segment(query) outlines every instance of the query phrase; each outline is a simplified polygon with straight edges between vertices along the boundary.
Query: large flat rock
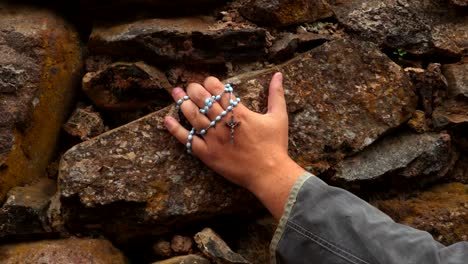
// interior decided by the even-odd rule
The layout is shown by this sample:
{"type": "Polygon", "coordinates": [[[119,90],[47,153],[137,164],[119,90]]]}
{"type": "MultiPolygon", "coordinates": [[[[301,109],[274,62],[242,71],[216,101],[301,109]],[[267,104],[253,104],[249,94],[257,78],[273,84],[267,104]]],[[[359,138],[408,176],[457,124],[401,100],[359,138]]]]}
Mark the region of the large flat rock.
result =
{"type": "Polygon", "coordinates": [[[223,63],[227,61],[253,59],[265,56],[267,47],[266,30],[254,27],[242,26],[234,26],[230,27],[216,22],[212,17],[194,17],[159,19],[148,19],[110,27],[104,26],[98,26],[94,27],[88,43],[89,50],[93,54],[103,54],[115,56],[129,56],[161,64],[165,62],[201,63],[205,64],[218,63],[223,63]]]}
{"type": "MultiPolygon", "coordinates": [[[[62,158],[59,170],[59,189],[65,221],[72,227],[88,224],[97,223],[110,232],[116,233],[127,225],[134,233],[139,227],[151,225],[151,232],[164,232],[164,227],[187,221],[252,208],[252,197],[245,191],[233,186],[204,166],[195,158],[185,154],[183,145],[179,143],[168,133],[163,124],[164,116],[169,115],[179,118],[173,105],[73,147],[62,158]]],[[[274,72],[279,70],[283,72],[290,117],[290,152],[294,159],[307,168],[319,173],[350,154],[361,150],[385,133],[406,121],[415,109],[417,99],[412,89],[410,81],[401,68],[368,43],[360,43],[344,39],[330,42],[274,68],[235,77],[226,81],[232,83],[245,104],[257,112],[265,112],[269,82],[274,72]]]]}
{"type": "Polygon", "coordinates": [[[49,11],[6,6],[0,3],[0,157],[0,201],[2,201],[10,188],[31,182],[44,175],[46,167],[54,152],[60,128],[66,117],[74,93],[73,84],[77,79],[81,66],[81,51],[79,39],[76,32],[65,21],[49,11]]]}
{"type": "Polygon", "coordinates": [[[401,49],[414,54],[427,55],[441,54],[445,56],[462,56],[468,50],[468,18],[459,7],[450,6],[446,1],[432,0],[410,1],[404,0],[400,1],[388,0],[352,0],[348,1],[328,1],[333,3],[332,8],[338,21],[351,33],[376,43],[386,48],[401,49]]]}
{"type": "Polygon", "coordinates": [[[439,134],[437,133],[415,134],[404,132],[393,135],[387,137],[354,156],[347,158],[332,169],[334,172],[333,179],[337,181],[354,182],[376,180],[385,177],[394,177],[398,176],[406,178],[421,177],[425,178],[432,177],[439,178],[444,176],[452,167],[456,156],[452,147],[450,135],[443,133],[439,134]]]}

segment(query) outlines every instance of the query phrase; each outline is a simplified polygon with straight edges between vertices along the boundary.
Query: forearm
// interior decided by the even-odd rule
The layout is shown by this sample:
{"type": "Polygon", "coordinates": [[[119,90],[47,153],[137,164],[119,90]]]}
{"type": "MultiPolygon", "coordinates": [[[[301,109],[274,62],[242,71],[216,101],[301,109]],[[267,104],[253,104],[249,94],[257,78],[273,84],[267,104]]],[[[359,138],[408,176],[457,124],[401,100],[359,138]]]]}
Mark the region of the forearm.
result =
{"type": "Polygon", "coordinates": [[[320,259],[322,263],[450,263],[463,263],[468,257],[468,244],[463,242],[449,247],[445,247],[434,240],[430,234],[396,223],[382,212],[347,191],[329,186],[314,176],[307,179],[303,175],[298,182],[303,182],[302,186],[295,185],[289,199],[290,204],[282,218],[278,229],[272,244],[272,250],[277,252],[273,257],[277,263],[310,263],[310,259],[320,259]]]}

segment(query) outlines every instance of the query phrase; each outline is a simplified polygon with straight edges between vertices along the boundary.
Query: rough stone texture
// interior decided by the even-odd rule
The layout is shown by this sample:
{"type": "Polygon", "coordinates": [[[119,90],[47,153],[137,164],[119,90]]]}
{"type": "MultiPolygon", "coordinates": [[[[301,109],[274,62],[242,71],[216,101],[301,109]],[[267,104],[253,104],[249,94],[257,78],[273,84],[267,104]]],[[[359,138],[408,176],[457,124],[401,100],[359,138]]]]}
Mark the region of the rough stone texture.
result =
{"type": "Polygon", "coordinates": [[[453,170],[451,171],[450,175],[453,180],[459,182],[466,184],[468,184],[468,156],[466,152],[461,154],[459,159],[453,170]]]}
{"type": "Polygon", "coordinates": [[[176,257],[169,259],[152,263],[153,264],[210,264],[211,262],[205,258],[195,255],[189,255],[185,256],[182,256],[176,257]]]}
{"type": "Polygon", "coordinates": [[[396,49],[400,48],[410,53],[430,55],[440,53],[446,56],[462,56],[468,49],[468,17],[464,15],[462,11],[449,5],[447,1],[431,0],[412,1],[402,0],[398,1],[390,0],[353,0],[351,1],[334,1],[332,8],[338,21],[350,32],[358,35],[367,40],[373,41],[385,47],[396,49]]]}
{"type": "Polygon", "coordinates": [[[195,235],[194,239],[202,253],[212,260],[215,263],[219,264],[250,263],[240,255],[232,251],[229,247],[213,230],[209,228],[205,228],[200,232],[195,235]]]}
{"type": "Polygon", "coordinates": [[[73,238],[62,240],[45,240],[41,241],[0,246],[0,258],[2,264],[14,264],[18,263],[27,264],[45,263],[50,264],[77,263],[90,264],[126,264],[127,260],[121,252],[112,245],[109,241],[100,239],[78,239],[73,238]]]}
{"type": "Polygon", "coordinates": [[[468,99],[451,99],[443,103],[443,105],[435,109],[432,118],[433,125],[437,128],[441,128],[451,124],[460,124],[468,122],[468,99]]]}
{"type": "Polygon", "coordinates": [[[156,255],[163,257],[169,257],[173,255],[173,253],[171,247],[171,243],[167,241],[161,240],[160,240],[153,245],[153,251],[154,251],[156,255]]]}
{"type": "Polygon", "coordinates": [[[291,25],[317,21],[315,20],[331,17],[333,13],[326,1],[322,0],[250,0],[240,9],[240,13],[246,18],[259,24],[278,27],[291,25]]]}
{"type": "Polygon", "coordinates": [[[91,54],[106,54],[116,56],[130,56],[159,64],[169,61],[177,61],[187,63],[213,64],[246,59],[253,60],[266,56],[266,30],[258,28],[245,26],[228,26],[217,23],[214,19],[207,17],[189,17],[185,18],[161,19],[144,20],[112,27],[95,27],[90,37],[88,44],[91,54]]]}
{"type": "Polygon", "coordinates": [[[245,233],[239,234],[239,239],[236,246],[236,251],[246,259],[254,264],[262,264],[270,262],[270,244],[277,226],[277,222],[272,216],[259,219],[249,225],[245,233]]]}
{"type": "Polygon", "coordinates": [[[25,187],[16,187],[11,189],[8,193],[6,202],[0,209],[0,238],[25,238],[37,235],[47,234],[51,232],[51,228],[48,226],[47,217],[47,209],[50,203],[50,199],[56,190],[56,185],[55,181],[45,178],[43,178],[37,183],[31,186],[25,187]]]}
{"type": "Polygon", "coordinates": [[[332,39],[332,35],[319,34],[306,32],[298,34],[289,33],[285,33],[278,37],[269,50],[269,57],[271,61],[284,61],[288,59],[292,58],[295,52],[303,52],[312,48],[320,45],[327,41],[332,39]]]}
{"type": "MultiPolygon", "coordinates": [[[[163,120],[166,115],[172,115],[179,120],[179,115],[172,106],[77,145],[64,154],[59,169],[59,187],[63,213],[69,225],[76,228],[94,223],[113,233],[128,234],[136,233],[137,228],[151,225],[151,233],[164,232],[166,227],[181,221],[192,221],[200,217],[209,217],[252,208],[252,196],[245,191],[233,186],[206,168],[196,159],[184,153],[184,147],[166,131],[163,120]],[[122,231],[124,225],[132,229],[127,232],[122,231]]],[[[358,152],[388,131],[407,121],[415,110],[416,100],[409,80],[400,67],[391,61],[387,57],[367,43],[359,44],[349,40],[339,40],[325,44],[282,65],[264,71],[250,73],[230,79],[244,103],[257,112],[266,112],[266,95],[271,77],[278,70],[283,71],[290,117],[290,137],[291,155],[303,166],[315,172],[320,172],[349,155],[358,152]]]]}
{"type": "Polygon", "coordinates": [[[430,131],[427,120],[426,121],[426,116],[424,112],[419,110],[416,110],[413,115],[411,119],[408,122],[408,126],[416,132],[419,133],[424,133],[430,131]]]}
{"type": "Polygon", "coordinates": [[[468,58],[466,62],[455,64],[444,65],[442,68],[443,73],[447,80],[448,81],[449,95],[453,97],[459,96],[463,96],[468,98],[468,58]]]}
{"type": "Polygon", "coordinates": [[[417,68],[413,69],[407,68],[406,70],[409,74],[417,92],[419,96],[419,106],[429,117],[435,108],[441,105],[443,101],[447,98],[447,81],[441,71],[441,65],[434,63],[430,63],[426,69],[422,71],[417,68]]]}
{"type": "Polygon", "coordinates": [[[186,254],[191,253],[193,245],[193,242],[191,238],[178,235],[175,235],[172,239],[171,244],[171,248],[175,253],[180,254],[186,254]]]}
{"type": "Polygon", "coordinates": [[[0,201],[2,201],[10,188],[31,182],[45,174],[45,169],[52,156],[61,125],[65,119],[73,94],[73,83],[81,68],[79,40],[76,33],[67,23],[50,12],[34,9],[6,6],[0,4],[0,156],[0,201]]]}
{"type": "Polygon", "coordinates": [[[468,241],[468,185],[457,183],[450,183],[436,186],[426,191],[414,195],[409,198],[399,198],[383,201],[374,202],[375,205],[391,217],[396,221],[430,233],[434,236],[435,239],[446,245],[449,245],[461,241],[468,241]]]}
{"type": "Polygon", "coordinates": [[[333,168],[333,179],[337,181],[344,181],[348,182],[373,180],[385,177],[393,177],[400,176],[408,178],[424,176],[424,178],[433,177],[438,178],[443,177],[452,166],[456,159],[456,156],[451,146],[451,139],[449,135],[444,133],[411,134],[404,132],[386,137],[381,141],[375,143],[356,155],[346,159],[333,168]]]}
{"type": "Polygon", "coordinates": [[[80,138],[83,142],[84,141],[101,134],[105,132],[107,129],[101,116],[99,113],[94,111],[92,106],[85,107],[77,107],[68,120],[63,126],[63,128],[69,135],[80,138]]]}
{"type": "Polygon", "coordinates": [[[460,6],[468,6],[468,0],[449,0],[452,4],[460,6]]]}
{"type": "Polygon", "coordinates": [[[152,103],[159,105],[166,106],[170,103],[172,99],[170,95],[171,86],[163,73],[157,69],[142,62],[130,63],[119,62],[110,65],[103,70],[96,72],[89,72],[83,77],[82,84],[83,90],[98,108],[106,110],[120,111],[125,110],[135,110],[140,109],[152,103]]]}

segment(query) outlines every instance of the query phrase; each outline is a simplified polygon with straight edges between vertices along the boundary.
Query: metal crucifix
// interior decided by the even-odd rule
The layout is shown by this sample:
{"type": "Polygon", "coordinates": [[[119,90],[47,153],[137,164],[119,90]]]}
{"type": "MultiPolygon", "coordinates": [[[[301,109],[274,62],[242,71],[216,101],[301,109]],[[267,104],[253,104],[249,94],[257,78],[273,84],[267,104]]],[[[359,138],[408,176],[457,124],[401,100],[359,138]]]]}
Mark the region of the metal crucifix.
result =
{"type": "Polygon", "coordinates": [[[230,143],[233,144],[234,144],[234,131],[236,127],[240,125],[240,122],[234,120],[234,116],[232,113],[230,121],[225,122],[225,125],[229,127],[230,129],[230,134],[231,138],[230,143]]]}

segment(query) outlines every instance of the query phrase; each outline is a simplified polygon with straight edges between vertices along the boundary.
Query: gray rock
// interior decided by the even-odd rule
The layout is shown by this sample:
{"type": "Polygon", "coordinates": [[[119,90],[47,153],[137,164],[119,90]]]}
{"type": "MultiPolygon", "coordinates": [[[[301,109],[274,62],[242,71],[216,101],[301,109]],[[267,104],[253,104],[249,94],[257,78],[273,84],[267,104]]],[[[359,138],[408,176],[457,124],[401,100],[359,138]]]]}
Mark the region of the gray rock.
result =
{"type": "Polygon", "coordinates": [[[43,177],[37,184],[25,187],[16,187],[11,189],[8,193],[6,202],[0,209],[0,238],[22,238],[20,239],[41,235],[52,234],[52,230],[48,223],[47,216],[47,210],[50,203],[50,200],[56,190],[56,185],[55,181],[43,177]]]}
{"type": "Polygon", "coordinates": [[[450,99],[445,102],[440,107],[436,108],[432,116],[433,125],[437,128],[441,128],[451,124],[460,124],[468,122],[468,99],[450,99]]]}
{"type": "Polygon", "coordinates": [[[461,56],[466,53],[468,46],[468,17],[459,12],[444,1],[432,0],[411,1],[403,0],[398,1],[390,0],[353,0],[351,1],[335,1],[332,8],[338,21],[351,33],[356,34],[367,40],[373,41],[382,46],[395,49],[402,49],[413,54],[422,54],[429,55],[439,51],[446,56],[461,56]]]}
{"type": "Polygon", "coordinates": [[[370,146],[357,155],[345,159],[332,169],[334,172],[332,179],[336,181],[343,181],[347,182],[375,180],[384,177],[400,176],[407,177],[432,177],[439,178],[444,176],[454,163],[455,154],[451,144],[451,139],[449,135],[444,133],[440,134],[434,133],[421,134],[399,133],[385,138],[381,141],[370,146]]]}
{"type": "Polygon", "coordinates": [[[278,27],[291,25],[317,21],[315,20],[331,17],[333,13],[326,1],[320,0],[250,0],[240,9],[240,13],[245,17],[250,20],[263,25],[274,26],[278,27]]]}
{"type": "Polygon", "coordinates": [[[205,228],[200,232],[195,235],[194,239],[202,253],[212,260],[214,263],[221,264],[248,263],[251,263],[240,255],[232,251],[229,247],[213,230],[209,228],[205,228]]]}
{"type": "Polygon", "coordinates": [[[218,64],[228,61],[245,60],[254,60],[265,56],[267,43],[265,30],[256,27],[238,26],[229,27],[218,23],[210,17],[191,17],[187,18],[155,19],[144,20],[112,27],[94,27],[88,43],[89,50],[93,54],[104,54],[116,56],[130,56],[160,64],[169,61],[176,61],[185,63],[218,64]]]}
{"type": "Polygon", "coordinates": [[[210,264],[211,262],[205,258],[195,255],[189,255],[185,256],[180,256],[165,260],[159,261],[152,263],[153,264],[210,264]]]}
{"type": "MultiPolygon", "coordinates": [[[[174,105],[75,146],[64,154],[60,164],[58,181],[62,206],[61,210],[68,226],[78,228],[85,222],[94,224],[113,234],[124,235],[148,234],[148,225],[153,234],[166,232],[170,226],[213,216],[253,209],[253,196],[246,191],[232,185],[205,167],[195,158],[185,154],[183,146],[165,130],[163,119],[168,114],[180,119],[174,105]]],[[[301,165],[315,172],[323,171],[349,155],[359,151],[376,140],[384,133],[406,122],[414,112],[417,99],[412,90],[410,81],[401,68],[368,43],[360,43],[348,40],[338,40],[327,43],[284,64],[264,71],[249,73],[226,81],[232,83],[245,104],[256,112],[265,112],[268,86],[273,72],[283,71],[290,117],[290,153],[301,165]]]]}
{"type": "Polygon", "coordinates": [[[446,78],[448,82],[449,95],[453,97],[459,96],[463,96],[468,98],[468,60],[465,62],[454,64],[443,65],[442,69],[443,73],[446,78]]]}
{"type": "Polygon", "coordinates": [[[12,264],[21,263],[28,264],[45,263],[52,264],[75,263],[110,264],[124,264],[128,263],[126,259],[122,253],[112,245],[109,241],[101,239],[83,239],[72,238],[60,240],[45,240],[34,242],[21,243],[8,245],[4,245],[0,246],[1,264],[12,264]]]}

